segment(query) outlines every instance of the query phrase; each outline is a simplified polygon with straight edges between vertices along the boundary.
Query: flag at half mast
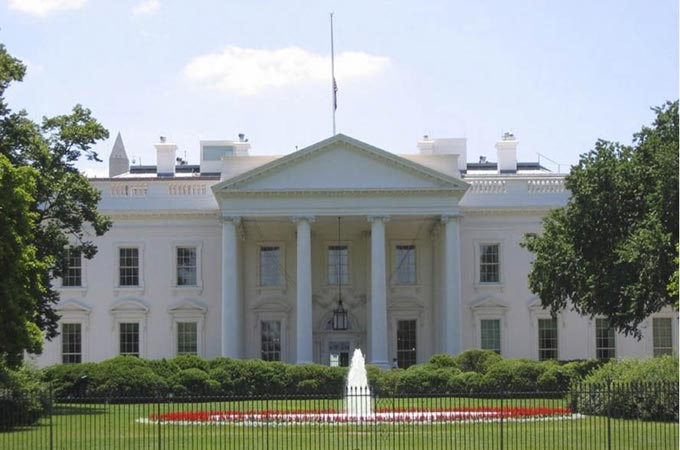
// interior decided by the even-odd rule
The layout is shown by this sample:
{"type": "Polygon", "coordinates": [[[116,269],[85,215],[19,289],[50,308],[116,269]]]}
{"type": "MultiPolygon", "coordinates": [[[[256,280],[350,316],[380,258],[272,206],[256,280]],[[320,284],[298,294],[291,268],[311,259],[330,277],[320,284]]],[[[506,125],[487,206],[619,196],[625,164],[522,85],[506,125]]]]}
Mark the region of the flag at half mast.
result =
{"type": "Polygon", "coordinates": [[[337,95],[338,89],[336,81],[334,77],[333,78],[333,102],[334,110],[337,110],[337,95]]]}

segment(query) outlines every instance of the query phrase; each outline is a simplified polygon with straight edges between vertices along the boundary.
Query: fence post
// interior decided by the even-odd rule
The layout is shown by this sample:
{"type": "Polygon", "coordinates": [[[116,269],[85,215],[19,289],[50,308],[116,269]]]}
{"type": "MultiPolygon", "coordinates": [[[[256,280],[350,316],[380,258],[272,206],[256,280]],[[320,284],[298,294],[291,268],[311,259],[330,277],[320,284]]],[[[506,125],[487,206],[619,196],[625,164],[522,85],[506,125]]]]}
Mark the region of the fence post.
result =
{"type": "Polygon", "coordinates": [[[158,450],[162,450],[162,440],[161,419],[161,405],[160,394],[159,396],[158,394],[156,403],[157,403],[156,413],[157,417],[158,439],[158,450]]]}
{"type": "Polygon", "coordinates": [[[608,403],[607,404],[607,446],[608,450],[611,450],[611,427],[612,405],[613,401],[612,397],[611,380],[609,380],[607,384],[607,399],[608,403]]]}
{"type": "Polygon", "coordinates": [[[49,399],[48,403],[49,425],[49,438],[50,450],[54,450],[54,438],[53,434],[54,430],[53,431],[54,426],[53,421],[53,403],[54,399],[53,395],[52,384],[50,384],[48,390],[49,399]]]}
{"type": "Polygon", "coordinates": [[[500,450],[504,450],[504,438],[503,434],[504,422],[504,400],[505,392],[501,392],[500,407],[500,450]]]}

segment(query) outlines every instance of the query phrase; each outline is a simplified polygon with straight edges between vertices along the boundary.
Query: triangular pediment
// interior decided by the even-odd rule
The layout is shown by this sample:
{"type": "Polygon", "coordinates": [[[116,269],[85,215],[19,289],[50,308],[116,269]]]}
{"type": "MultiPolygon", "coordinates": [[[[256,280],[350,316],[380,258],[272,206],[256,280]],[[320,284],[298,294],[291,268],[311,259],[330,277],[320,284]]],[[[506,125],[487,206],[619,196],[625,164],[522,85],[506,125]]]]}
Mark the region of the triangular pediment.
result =
{"type": "Polygon", "coordinates": [[[55,308],[56,311],[61,314],[68,313],[91,314],[92,308],[76,300],[69,300],[60,301],[55,308]]]}
{"type": "Polygon", "coordinates": [[[465,182],[436,171],[344,135],[337,135],[330,138],[220,183],[212,188],[215,193],[240,192],[299,191],[388,190],[439,191],[464,191],[468,188],[465,182]]]}
{"type": "Polygon", "coordinates": [[[508,303],[493,296],[487,296],[473,302],[470,306],[471,309],[475,311],[492,310],[505,310],[509,308],[509,304],[508,303]]]}

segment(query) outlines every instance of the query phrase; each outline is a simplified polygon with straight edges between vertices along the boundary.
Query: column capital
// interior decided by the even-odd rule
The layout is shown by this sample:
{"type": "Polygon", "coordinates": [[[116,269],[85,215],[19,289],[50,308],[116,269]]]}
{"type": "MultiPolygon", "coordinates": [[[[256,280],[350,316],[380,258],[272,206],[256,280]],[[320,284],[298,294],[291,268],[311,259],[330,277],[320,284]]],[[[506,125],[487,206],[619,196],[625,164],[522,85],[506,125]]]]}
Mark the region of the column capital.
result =
{"type": "Polygon", "coordinates": [[[440,220],[442,224],[445,224],[449,222],[449,221],[456,222],[462,217],[462,214],[458,213],[454,213],[456,214],[445,214],[441,215],[440,220]]]}
{"type": "Polygon", "coordinates": [[[220,222],[223,223],[229,222],[236,226],[240,225],[242,218],[241,216],[221,216],[220,218],[220,222]]]}
{"type": "Polygon", "coordinates": [[[366,220],[370,223],[377,222],[381,222],[385,223],[389,221],[391,216],[387,215],[368,215],[366,220]]]}
{"type": "Polygon", "coordinates": [[[299,216],[292,216],[291,219],[294,223],[305,222],[311,223],[315,222],[315,216],[307,215],[301,215],[299,216]]]}

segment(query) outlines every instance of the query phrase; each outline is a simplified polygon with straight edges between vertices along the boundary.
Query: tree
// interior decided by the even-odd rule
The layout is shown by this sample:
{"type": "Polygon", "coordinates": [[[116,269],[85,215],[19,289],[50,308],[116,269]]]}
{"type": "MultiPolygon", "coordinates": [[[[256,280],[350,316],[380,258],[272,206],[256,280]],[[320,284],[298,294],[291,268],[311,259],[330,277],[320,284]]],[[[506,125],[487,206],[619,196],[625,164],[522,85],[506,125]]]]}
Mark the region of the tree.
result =
{"type": "Polygon", "coordinates": [[[53,309],[59,295],[52,287],[51,281],[62,274],[64,267],[63,250],[69,246],[91,259],[97,251],[91,239],[92,235],[101,236],[111,227],[111,221],[96,210],[100,194],[75,167],[75,162],[82,157],[99,161],[97,154],[92,149],[93,144],[109,136],[108,132],[91,116],[91,112],[77,104],[71,114],[45,118],[38,124],[31,121],[25,111],[13,112],[5,102],[5,91],[12,82],[22,81],[26,67],[8,53],[0,43],[0,268],[0,357],[10,364],[18,364],[24,351],[40,352],[43,337],[50,339],[57,335],[58,316],[53,309]]]}
{"type": "Polygon", "coordinates": [[[566,178],[566,187],[572,192],[566,207],[551,211],[543,220],[544,230],[542,236],[526,235],[522,245],[536,255],[529,274],[529,287],[541,300],[543,306],[555,314],[569,306],[582,315],[608,317],[611,325],[621,332],[641,337],[639,326],[644,319],[668,305],[676,305],[676,298],[668,291],[673,289],[673,274],[677,272],[678,234],[678,100],[653,109],[656,114],[655,122],[634,135],[632,147],[599,139],[592,151],[581,156],[579,163],[566,178]]]}

